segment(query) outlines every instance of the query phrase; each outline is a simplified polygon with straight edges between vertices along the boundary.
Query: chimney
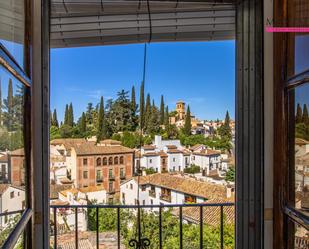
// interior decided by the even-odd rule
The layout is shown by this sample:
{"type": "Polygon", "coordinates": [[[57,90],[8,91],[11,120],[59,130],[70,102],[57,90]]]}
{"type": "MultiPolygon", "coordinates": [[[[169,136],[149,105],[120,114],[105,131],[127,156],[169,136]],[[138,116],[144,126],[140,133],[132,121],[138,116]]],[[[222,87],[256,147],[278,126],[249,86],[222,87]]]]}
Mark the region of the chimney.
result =
{"type": "Polygon", "coordinates": [[[234,187],[230,185],[227,185],[226,188],[226,196],[227,198],[231,198],[234,192],[234,187]]]}
{"type": "Polygon", "coordinates": [[[162,141],[162,137],[159,135],[155,135],[155,145],[157,148],[161,148],[162,141]]]}

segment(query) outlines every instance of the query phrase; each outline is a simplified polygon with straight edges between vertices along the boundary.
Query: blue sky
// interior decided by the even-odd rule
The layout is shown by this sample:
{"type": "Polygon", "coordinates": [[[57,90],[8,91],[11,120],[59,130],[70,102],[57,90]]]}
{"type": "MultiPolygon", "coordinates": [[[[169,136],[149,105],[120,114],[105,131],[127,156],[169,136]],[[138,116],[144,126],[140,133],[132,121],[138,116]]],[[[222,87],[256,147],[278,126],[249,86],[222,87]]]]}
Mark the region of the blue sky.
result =
{"type": "MultiPolygon", "coordinates": [[[[227,109],[234,118],[235,100],[235,41],[225,41],[223,42],[199,42],[155,43],[148,45],[148,54],[145,93],[149,92],[155,103],[159,105],[161,93],[165,96],[165,101],[169,106],[169,110],[175,109],[176,100],[182,100],[189,104],[193,114],[201,119],[223,119],[227,109]]],[[[58,120],[63,120],[63,114],[66,103],[73,103],[75,119],[81,115],[89,102],[98,103],[102,94],[106,102],[107,98],[114,98],[121,89],[130,90],[133,84],[138,91],[142,80],[144,44],[134,44],[132,45],[119,45],[75,48],[51,49],[51,109],[57,108],[58,120]]],[[[140,92],[137,91],[137,99],[140,92]]]]}

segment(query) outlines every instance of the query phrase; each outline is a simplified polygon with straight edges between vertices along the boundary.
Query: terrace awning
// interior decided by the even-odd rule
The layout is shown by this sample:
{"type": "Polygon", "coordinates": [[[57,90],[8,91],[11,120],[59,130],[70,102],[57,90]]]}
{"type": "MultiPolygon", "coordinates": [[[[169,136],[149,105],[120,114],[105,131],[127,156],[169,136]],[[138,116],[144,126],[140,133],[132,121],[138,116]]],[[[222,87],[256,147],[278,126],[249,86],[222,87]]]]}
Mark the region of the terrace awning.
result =
{"type": "Polygon", "coordinates": [[[150,16],[148,10],[147,1],[142,0],[51,0],[51,25],[50,29],[51,47],[57,48],[112,44],[118,44],[141,43],[148,42],[150,38],[150,30],[152,31],[151,42],[176,41],[201,41],[234,39],[235,35],[235,5],[234,0],[211,1],[193,0],[195,1],[183,0],[153,0],[149,1],[150,16]]]}

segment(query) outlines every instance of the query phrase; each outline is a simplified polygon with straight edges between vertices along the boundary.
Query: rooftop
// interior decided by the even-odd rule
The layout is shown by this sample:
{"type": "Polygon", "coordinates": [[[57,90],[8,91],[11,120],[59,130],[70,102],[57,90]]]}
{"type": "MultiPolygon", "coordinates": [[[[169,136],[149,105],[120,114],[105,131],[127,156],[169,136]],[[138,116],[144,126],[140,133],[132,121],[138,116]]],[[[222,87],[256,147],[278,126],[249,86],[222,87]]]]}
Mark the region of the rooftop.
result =
{"type": "MultiPolygon", "coordinates": [[[[149,184],[166,188],[191,195],[208,199],[212,200],[216,199],[228,201],[234,201],[233,198],[227,199],[226,196],[226,190],[224,186],[194,180],[182,177],[168,174],[163,174],[158,173],[154,174],[140,177],[140,184],[143,185],[149,184]]],[[[137,180],[136,176],[134,179],[137,180]]]]}

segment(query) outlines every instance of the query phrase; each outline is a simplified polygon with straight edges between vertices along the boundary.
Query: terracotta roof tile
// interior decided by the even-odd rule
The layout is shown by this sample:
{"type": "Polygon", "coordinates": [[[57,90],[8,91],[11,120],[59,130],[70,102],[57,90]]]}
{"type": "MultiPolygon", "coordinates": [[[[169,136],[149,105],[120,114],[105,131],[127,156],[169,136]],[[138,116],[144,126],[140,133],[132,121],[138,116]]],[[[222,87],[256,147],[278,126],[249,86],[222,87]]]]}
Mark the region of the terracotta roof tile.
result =
{"type": "MultiPolygon", "coordinates": [[[[211,200],[212,199],[218,199],[227,200],[226,195],[226,190],[224,186],[190,179],[182,177],[170,175],[171,174],[163,174],[157,173],[152,175],[144,176],[140,177],[140,185],[151,184],[149,185],[154,185],[185,193],[187,194],[204,198],[211,200]]],[[[137,180],[136,176],[134,179],[137,180]]]]}
{"type": "MultiPolygon", "coordinates": [[[[220,225],[220,207],[218,206],[216,207],[203,207],[203,223],[211,226],[215,226],[216,227],[220,225]]],[[[184,207],[183,210],[183,218],[191,222],[195,223],[199,223],[200,219],[200,207],[184,207]]],[[[223,212],[225,220],[224,219],[225,224],[234,224],[235,222],[235,210],[234,206],[226,206],[223,208],[223,212]]],[[[179,208],[177,208],[172,211],[174,215],[179,216],[179,208]]],[[[207,203],[222,203],[222,201],[220,200],[214,200],[210,202],[204,202],[207,203]]]]}
{"type": "Polygon", "coordinates": [[[102,186],[89,186],[87,187],[86,187],[78,189],[79,191],[83,193],[96,192],[101,191],[106,189],[102,186]]]}
{"type": "Polygon", "coordinates": [[[120,145],[106,146],[98,146],[93,143],[89,142],[87,142],[74,147],[74,151],[75,150],[77,155],[93,155],[112,154],[132,153],[134,153],[134,150],[120,145]]]}
{"type": "Polygon", "coordinates": [[[10,184],[0,184],[0,194],[3,194],[10,186],[10,184]]]}
{"type": "Polygon", "coordinates": [[[151,145],[144,145],[142,148],[145,150],[154,150],[156,147],[157,146],[151,145]]]}
{"type": "Polygon", "coordinates": [[[215,155],[220,155],[221,152],[216,150],[204,149],[206,150],[201,150],[201,152],[193,152],[194,155],[208,156],[215,155]]]}

